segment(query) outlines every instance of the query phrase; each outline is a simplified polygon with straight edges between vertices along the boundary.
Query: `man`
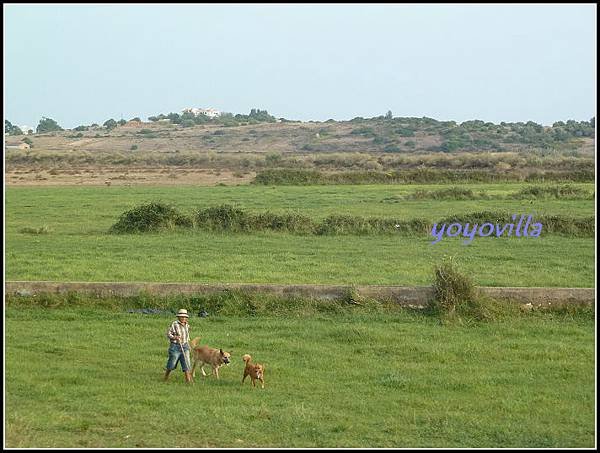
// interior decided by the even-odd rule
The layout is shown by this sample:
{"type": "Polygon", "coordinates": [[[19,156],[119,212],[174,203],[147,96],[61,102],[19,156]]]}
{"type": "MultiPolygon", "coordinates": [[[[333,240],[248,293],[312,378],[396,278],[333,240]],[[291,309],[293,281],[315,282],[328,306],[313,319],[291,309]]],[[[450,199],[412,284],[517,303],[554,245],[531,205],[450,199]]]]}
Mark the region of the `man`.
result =
{"type": "Polygon", "coordinates": [[[164,377],[164,381],[167,381],[169,375],[177,366],[177,362],[181,362],[181,367],[185,374],[185,379],[186,383],[192,383],[192,377],[190,368],[189,339],[189,329],[188,320],[189,316],[186,309],[180,309],[177,314],[177,320],[172,322],[167,332],[167,336],[171,342],[168,351],[168,358],[164,377]]]}

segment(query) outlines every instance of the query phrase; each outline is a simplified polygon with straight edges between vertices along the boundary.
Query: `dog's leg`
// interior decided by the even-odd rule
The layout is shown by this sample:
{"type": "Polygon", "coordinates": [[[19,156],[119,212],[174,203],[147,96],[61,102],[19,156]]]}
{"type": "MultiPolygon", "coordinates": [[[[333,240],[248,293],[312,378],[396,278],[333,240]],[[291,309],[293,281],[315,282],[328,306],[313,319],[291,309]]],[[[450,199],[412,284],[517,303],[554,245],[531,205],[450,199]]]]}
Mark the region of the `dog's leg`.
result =
{"type": "Polygon", "coordinates": [[[246,373],[245,371],[242,379],[242,382],[240,383],[244,384],[245,379],[248,375],[247,371],[246,373]]]}
{"type": "Polygon", "coordinates": [[[219,378],[219,376],[218,367],[215,367],[213,370],[215,375],[218,380],[219,378]]]}
{"type": "Polygon", "coordinates": [[[265,389],[264,388],[264,382],[263,378],[259,378],[259,379],[261,383],[261,388],[265,389]]]}
{"type": "Polygon", "coordinates": [[[251,379],[253,387],[254,387],[256,386],[255,381],[255,380],[254,376],[251,376],[251,379]]]}
{"type": "Polygon", "coordinates": [[[195,377],[195,372],[197,361],[198,360],[194,360],[192,370],[192,377],[196,378],[195,377]]]}
{"type": "Polygon", "coordinates": [[[204,363],[202,363],[201,369],[200,367],[203,376],[206,377],[207,375],[203,367],[204,367],[204,363]]]}

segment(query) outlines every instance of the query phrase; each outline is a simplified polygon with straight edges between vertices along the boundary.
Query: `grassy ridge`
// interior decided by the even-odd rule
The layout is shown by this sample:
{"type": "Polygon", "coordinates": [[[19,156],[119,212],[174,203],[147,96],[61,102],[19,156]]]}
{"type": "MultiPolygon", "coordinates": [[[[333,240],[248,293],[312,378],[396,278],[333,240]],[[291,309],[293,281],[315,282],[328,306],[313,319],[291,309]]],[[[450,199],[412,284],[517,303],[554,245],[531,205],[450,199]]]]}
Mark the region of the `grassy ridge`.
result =
{"type": "Polygon", "coordinates": [[[180,371],[173,373],[169,382],[161,382],[167,346],[164,334],[173,317],[169,315],[147,315],[97,308],[66,308],[43,310],[8,304],[6,311],[6,447],[455,447],[594,447],[594,320],[544,316],[465,327],[445,327],[426,317],[401,311],[394,313],[346,313],[275,317],[217,316],[190,319],[193,335],[200,335],[203,343],[230,350],[234,362],[220,372],[222,380],[206,379],[186,388],[180,371]],[[243,353],[251,353],[256,361],[266,364],[266,389],[240,385],[243,353]],[[20,322],[25,319],[32,334],[23,336],[20,322]],[[35,373],[23,363],[35,364],[35,373]],[[177,412],[165,409],[176,405],[177,412]]]}

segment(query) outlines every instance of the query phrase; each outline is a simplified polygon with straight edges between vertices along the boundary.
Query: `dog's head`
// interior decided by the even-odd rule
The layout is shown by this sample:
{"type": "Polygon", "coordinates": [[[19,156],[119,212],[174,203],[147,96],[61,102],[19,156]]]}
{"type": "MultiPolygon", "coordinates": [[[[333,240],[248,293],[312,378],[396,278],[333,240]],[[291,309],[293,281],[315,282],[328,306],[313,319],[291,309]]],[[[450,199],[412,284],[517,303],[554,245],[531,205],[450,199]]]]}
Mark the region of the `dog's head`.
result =
{"type": "Polygon", "coordinates": [[[228,364],[230,363],[231,354],[228,352],[226,352],[221,349],[220,348],[221,359],[223,363],[228,364]]]}
{"type": "Polygon", "coordinates": [[[257,365],[255,368],[256,372],[256,376],[259,380],[260,379],[263,377],[264,373],[264,367],[261,365],[257,365]]]}

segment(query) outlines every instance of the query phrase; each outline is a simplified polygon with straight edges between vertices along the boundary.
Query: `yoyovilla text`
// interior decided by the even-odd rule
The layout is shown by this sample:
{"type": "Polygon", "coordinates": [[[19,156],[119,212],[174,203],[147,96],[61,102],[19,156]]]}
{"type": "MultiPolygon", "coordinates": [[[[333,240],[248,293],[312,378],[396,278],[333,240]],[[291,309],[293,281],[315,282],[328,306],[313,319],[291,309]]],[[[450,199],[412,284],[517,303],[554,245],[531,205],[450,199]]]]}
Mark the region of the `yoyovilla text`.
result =
{"type": "MultiPolygon", "coordinates": [[[[532,216],[529,215],[523,227],[524,215],[521,215],[515,229],[515,223],[507,223],[503,225],[490,223],[483,223],[482,225],[474,224],[471,226],[468,222],[464,225],[457,223],[453,223],[448,225],[445,223],[439,226],[436,222],[432,227],[431,234],[435,239],[431,244],[441,241],[445,233],[447,237],[456,237],[462,234],[466,239],[462,243],[469,244],[477,234],[481,237],[488,237],[495,233],[495,237],[508,236],[514,235],[518,237],[539,237],[542,230],[542,223],[532,223],[532,216]]],[[[514,214],[511,220],[516,221],[518,214],[514,214]]]]}

